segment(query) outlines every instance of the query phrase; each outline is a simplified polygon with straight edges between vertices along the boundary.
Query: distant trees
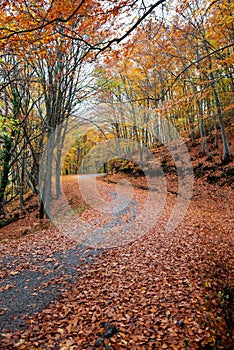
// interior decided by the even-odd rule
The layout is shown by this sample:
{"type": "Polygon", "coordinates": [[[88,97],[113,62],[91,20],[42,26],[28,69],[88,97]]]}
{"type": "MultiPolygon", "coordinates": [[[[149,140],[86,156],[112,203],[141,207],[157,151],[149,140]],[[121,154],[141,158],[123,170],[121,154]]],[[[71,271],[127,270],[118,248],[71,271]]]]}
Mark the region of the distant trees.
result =
{"type": "MultiPolygon", "coordinates": [[[[201,151],[211,157],[207,139],[211,137],[215,140],[212,147],[217,147],[218,139],[218,129],[220,129],[223,151],[222,160],[227,163],[232,157],[224,125],[230,122],[233,110],[233,82],[234,76],[233,65],[234,61],[233,50],[233,14],[231,2],[227,1],[212,2],[200,0],[176,2],[173,9],[165,6],[162,18],[156,18],[152,15],[144,26],[138,28],[135,35],[121,52],[116,51],[106,57],[105,67],[100,70],[107,87],[100,94],[103,106],[105,101],[107,110],[112,108],[112,120],[114,116],[122,126],[129,124],[135,127],[135,131],[146,127],[147,131],[140,136],[143,143],[149,140],[149,135],[155,135],[160,136],[158,125],[154,125],[155,120],[165,120],[160,125],[165,128],[167,121],[195,141],[194,136],[199,132],[201,140],[201,151]],[[111,88],[109,81],[113,81],[111,88]]],[[[170,128],[160,134],[170,138],[170,128]]],[[[134,138],[138,138],[137,133],[134,138]]]]}

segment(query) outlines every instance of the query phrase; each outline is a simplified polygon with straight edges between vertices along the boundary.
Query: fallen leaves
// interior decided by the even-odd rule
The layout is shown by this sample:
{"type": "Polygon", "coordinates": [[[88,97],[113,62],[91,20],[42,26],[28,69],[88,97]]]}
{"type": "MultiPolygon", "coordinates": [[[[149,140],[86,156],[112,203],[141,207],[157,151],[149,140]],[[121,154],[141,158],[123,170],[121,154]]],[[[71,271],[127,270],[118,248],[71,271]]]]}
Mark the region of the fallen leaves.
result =
{"type": "Polygon", "coordinates": [[[0,288],[0,293],[1,293],[15,287],[15,285],[11,284],[7,284],[1,287],[0,288]]]}
{"type": "MultiPolygon", "coordinates": [[[[230,272],[233,265],[233,230],[232,221],[223,231],[222,226],[231,216],[231,212],[217,207],[216,202],[203,197],[203,207],[198,207],[196,200],[192,202],[186,217],[177,230],[170,235],[163,228],[163,223],[170,213],[170,195],[169,204],[157,226],[151,230],[149,234],[125,246],[106,250],[90,264],[84,264],[75,283],[69,285],[64,282],[64,292],[59,299],[28,321],[28,329],[2,334],[1,349],[65,349],[115,349],[201,349],[207,347],[227,350],[233,340],[219,299],[224,295],[218,292],[226,285],[233,286],[233,276],[230,272]],[[209,231],[209,222],[202,209],[207,208],[213,213],[211,224],[213,230],[209,231]]],[[[32,236],[27,236],[16,243],[3,248],[6,254],[13,246],[18,256],[37,252],[38,264],[44,248],[49,254],[50,249],[63,250],[72,245],[62,236],[59,248],[55,242],[59,237],[54,228],[43,233],[49,248],[41,240],[41,233],[32,243],[32,236]]],[[[46,253],[47,264],[55,264],[54,258],[46,253]]],[[[19,262],[16,272],[27,267],[19,262]]],[[[202,195],[198,186],[197,192],[202,195]]],[[[5,271],[10,275],[12,270],[5,271]]],[[[234,199],[230,196],[230,203],[234,199]]]]}

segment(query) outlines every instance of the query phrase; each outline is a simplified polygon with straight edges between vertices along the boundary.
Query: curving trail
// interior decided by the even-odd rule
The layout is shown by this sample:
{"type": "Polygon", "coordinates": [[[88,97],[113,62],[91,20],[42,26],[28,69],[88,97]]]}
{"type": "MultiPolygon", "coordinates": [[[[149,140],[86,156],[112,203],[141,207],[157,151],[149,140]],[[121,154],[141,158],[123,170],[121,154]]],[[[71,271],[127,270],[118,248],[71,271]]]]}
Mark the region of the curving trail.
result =
{"type": "Polygon", "coordinates": [[[177,199],[172,193],[166,193],[166,200],[163,206],[160,200],[164,195],[161,187],[154,187],[157,201],[152,213],[148,205],[150,192],[129,185],[130,178],[126,179],[119,178],[113,179],[121,182],[118,186],[104,182],[100,179],[93,185],[90,177],[84,176],[79,185],[75,176],[64,179],[64,192],[66,200],[55,203],[55,211],[60,208],[60,218],[55,226],[36,234],[32,234],[15,241],[2,243],[0,256],[1,262],[1,309],[0,322],[2,330],[1,349],[126,349],[202,349],[208,346],[219,349],[231,349],[233,344],[231,319],[228,313],[226,294],[231,298],[231,291],[234,286],[232,270],[234,265],[233,256],[233,235],[234,229],[233,212],[234,196],[230,189],[196,183],[193,197],[186,215],[176,230],[171,233],[166,230],[165,226],[177,199]],[[85,204],[85,198],[89,206],[77,215],[76,209],[80,203],[85,204]],[[155,207],[159,214],[156,221],[152,224],[154,219],[155,207]],[[144,223],[144,231],[141,230],[140,222],[144,223]]]}

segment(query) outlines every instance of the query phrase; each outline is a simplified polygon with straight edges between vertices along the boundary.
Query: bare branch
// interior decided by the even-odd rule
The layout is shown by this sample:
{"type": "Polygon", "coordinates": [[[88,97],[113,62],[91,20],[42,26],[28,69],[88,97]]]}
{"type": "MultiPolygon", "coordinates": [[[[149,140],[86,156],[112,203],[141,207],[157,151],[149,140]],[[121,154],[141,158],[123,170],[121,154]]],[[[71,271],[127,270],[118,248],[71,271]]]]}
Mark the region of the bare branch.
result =
{"type": "MultiPolygon", "coordinates": [[[[105,51],[108,48],[114,43],[118,44],[124,40],[128,35],[132,33],[147,16],[157,7],[161,4],[165,2],[167,0],[160,0],[155,3],[156,4],[151,5],[147,12],[144,13],[134,24],[127,32],[119,38],[115,38],[109,41],[105,46],[100,48],[101,47],[95,49],[100,51],[99,52],[105,51]]],[[[99,54],[98,52],[97,56],[99,54]]]]}

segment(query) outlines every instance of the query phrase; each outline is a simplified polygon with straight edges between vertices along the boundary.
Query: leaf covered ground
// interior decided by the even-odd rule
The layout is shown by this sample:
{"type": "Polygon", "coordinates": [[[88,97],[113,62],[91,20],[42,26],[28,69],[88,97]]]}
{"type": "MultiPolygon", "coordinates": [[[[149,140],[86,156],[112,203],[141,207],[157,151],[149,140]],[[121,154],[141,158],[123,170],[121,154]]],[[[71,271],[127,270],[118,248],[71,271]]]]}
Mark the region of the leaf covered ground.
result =
{"type": "MultiPolygon", "coordinates": [[[[41,271],[45,274],[57,264],[61,272],[51,283],[54,287],[59,285],[60,293],[40,311],[29,317],[25,315],[21,317],[22,325],[14,330],[6,327],[2,329],[1,349],[120,349],[232,349],[234,345],[233,330],[233,293],[234,288],[233,271],[233,239],[234,225],[233,210],[234,198],[232,186],[207,183],[202,177],[198,177],[195,182],[192,200],[185,217],[176,230],[172,233],[165,230],[165,224],[176,201],[176,186],[168,192],[166,204],[156,225],[135,240],[119,246],[105,249],[90,262],[83,259],[82,265],[76,264],[73,275],[70,270],[63,274],[71,260],[56,260],[54,253],[65,254],[72,249],[76,249],[77,243],[66,235],[62,235],[55,225],[23,235],[16,239],[7,240],[5,230],[1,247],[1,260],[10,256],[14,257],[11,264],[3,265],[1,275],[3,279],[12,274],[19,275],[26,270],[41,271]],[[34,263],[28,258],[31,253],[35,255],[34,263]],[[47,269],[41,262],[44,256],[44,264],[52,263],[47,269]],[[16,258],[19,263],[13,264],[16,258]]],[[[80,216],[88,222],[98,221],[98,227],[108,220],[107,216],[87,206],[84,211],[78,210],[80,216]]],[[[73,205],[85,206],[78,195],[74,197],[74,177],[69,177],[64,182],[67,196],[73,205]]],[[[140,188],[145,179],[127,177],[138,187],[134,187],[134,195],[137,201],[144,201],[147,191],[140,188]]],[[[107,194],[115,190],[115,184],[98,180],[99,191],[107,194]]],[[[108,179],[114,182],[121,179],[123,175],[117,174],[108,179]]],[[[1,309],[4,314],[4,305],[2,301],[1,309]]],[[[1,290],[3,296],[8,290],[1,290]]],[[[12,285],[4,288],[16,288],[12,285]]],[[[15,222],[12,227],[16,230],[15,222]]]]}

